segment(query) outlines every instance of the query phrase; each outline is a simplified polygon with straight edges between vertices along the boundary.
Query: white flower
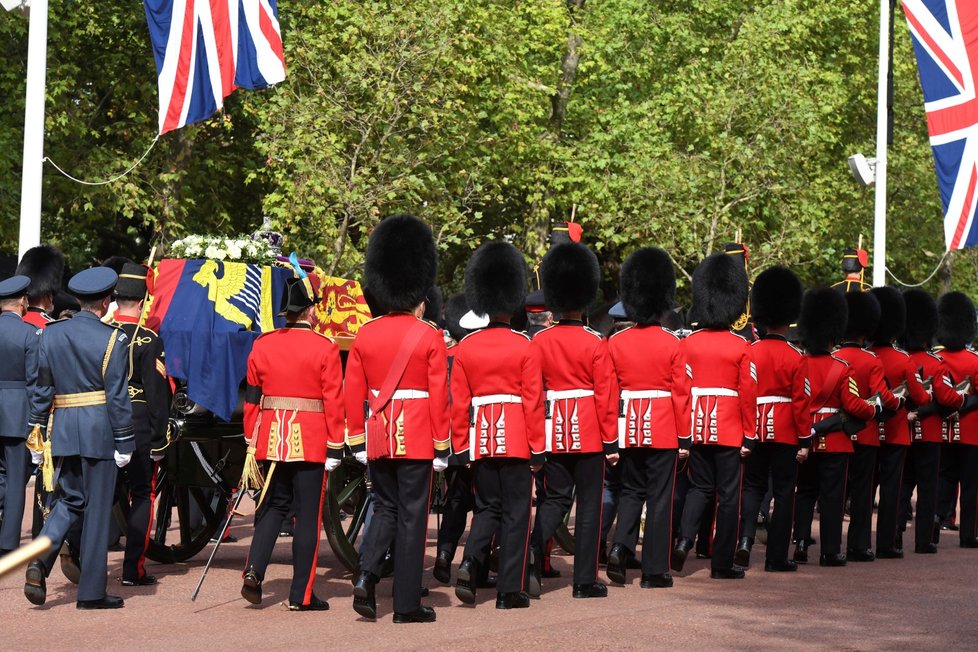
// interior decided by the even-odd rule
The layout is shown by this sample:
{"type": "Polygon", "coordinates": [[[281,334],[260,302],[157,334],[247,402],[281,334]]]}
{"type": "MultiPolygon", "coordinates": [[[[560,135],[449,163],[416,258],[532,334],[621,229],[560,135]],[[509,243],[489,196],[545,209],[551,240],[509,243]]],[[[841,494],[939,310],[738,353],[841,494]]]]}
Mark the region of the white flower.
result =
{"type": "Polygon", "coordinates": [[[227,255],[227,253],[221,249],[214,245],[210,245],[205,249],[205,254],[206,258],[210,259],[219,260],[224,260],[227,255]]]}
{"type": "Polygon", "coordinates": [[[234,260],[239,260],[242,256],[242,251],[240,247],[237,242],[232,241],[228,243],[227,251],[229,259],[234,260]]]}
{"type": "Polygon", "coordinates": [[[187,257],[196,257],[202,254],[201,246],[194,244],[184,247],[184,252],[187,257]]]}

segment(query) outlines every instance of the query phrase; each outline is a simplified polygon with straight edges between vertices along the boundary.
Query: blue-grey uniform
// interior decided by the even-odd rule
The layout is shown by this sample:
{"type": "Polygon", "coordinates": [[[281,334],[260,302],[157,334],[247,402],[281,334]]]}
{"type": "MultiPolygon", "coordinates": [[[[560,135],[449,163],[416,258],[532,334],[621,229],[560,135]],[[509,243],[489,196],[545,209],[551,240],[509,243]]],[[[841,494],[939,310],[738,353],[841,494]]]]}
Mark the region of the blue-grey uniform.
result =
{"type": "MultiPolygon", "coordinates": [[[[37,384],[31,403],[30,424],[46,428],[51,445],[60,493],[41,532],[54,541],[52,551],[42,565],[44,574],[49,573],[69,529],[84,514],[80,544],[81,573],[77,596],[79,608],[99,608],[105,601],[108,537],[118,464],[125,465],[135,448],[131,404],[128,393],[128,356],[127,337],[121,331],[100,321],[99,315],[83,309],[70,319],[50,323],[40,337],[39,369],[37,384]]],[[[117,282],[116,272],[101,266],[80,272],[69,281],[68,290],[83,302],[107,297],[117,282]]],[[[32,602],[43,604],[43,577],[38,601],[36,567],[29,567],[25,593],[32,602]]]]}
{"type": "Polygon", "coordinates": [[[23,298],[31,281],[27,276],[17,275],[0,283],[0,360],[4,361],[0,367],[0,457],[3,461],[2,479],[5,486],[3,521],[0,525],[0,555],[19,546],[25,502],[25,491],[30,473],[30,456],[25,444],[30,400],[37,379],[39,339],[36,328],[24,322],[22,315],[23,303],[11,303],[23,298]]]}

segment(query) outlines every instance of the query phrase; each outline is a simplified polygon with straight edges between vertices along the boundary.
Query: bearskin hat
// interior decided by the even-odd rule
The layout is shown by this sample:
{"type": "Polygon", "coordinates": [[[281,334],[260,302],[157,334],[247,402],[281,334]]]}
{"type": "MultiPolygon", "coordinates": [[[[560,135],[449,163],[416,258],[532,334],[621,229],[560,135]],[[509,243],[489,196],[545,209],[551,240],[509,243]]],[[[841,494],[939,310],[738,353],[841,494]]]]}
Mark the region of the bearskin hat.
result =
{"type": "Polygon", "coordinates": [[[621,300],[628,318],[641,325],[659,322],[663,314],[674,306],[676,287],[675,274],[671,260],[666,252],[658,248],[650,247],[643,247],[632,253],[622,265],[620,279],[620,292],[621,300]]]}
{"type": "Polygon", "coordinates": [[[903,295],[905,304],[906,326],[902,339],[904,347],[910,350],[926,350],[931,348],[939,323],[937,303],[931,295],[925,291],[918,289],[909,289],[903,295]]]}
{"type": "Polygon", "coordinates": [[[466,336],[469,331],[460,325],[460,321],[470,310],[465,293],[459,293],[449,298],[446,304],[445,326],[452,338],[457,342],[466,336]]]}
{"type": "Polygon", "coordinates": [[[443,306],[444,302],[442,290],[437,286],[432,286],[426,293],[424,299],[424,308],[423,319],[439,326],[443,326],[443,306]]]}
{"type": "Polygon", "coordinates": [[[127,265],[135,264],[134,261],[126,257],[117,255],[115,256],[111,256],[102,261],[101,266],[110,268],[118,274],[122,273],[123,268],[127,265]]]}
{"type": "Polygon", "coordinates": [[[801,307],[803,288],[801,282],[793,272],[785,267],[775,266],[764,271],[755,279],[751,292],[751,313],[754,323],[765,328],[777,328],[786,326],[797,320],[801,307]]]}
{"type": "Polygon", "coordinates": [[[843,295],[831,288],[823,287],[812,288],[804,294],[799,319],[799,334],[806,349],[813,353],[826,353],[843,336],[848,318],[848,305],[843,295]]]}
{"type": "Polygon", "coordinates": [[[872,337],[874,342],[881,343],[888,343],[901,336],[906,328],[906,306],[903,295],[893,287],[884,286],[873,288],[870,292],[878,301],[881,311],[879,322],[872,337]]]}
{"type": "Polygon", "coordinates": [[[744,313],[747,306],[748,292],[748,280],[742,258],[720,253],[706,257],[695,269],[692,280],[693,312],[700,328],[726,329],[744,313]]]}
{"type": "Polygon", "coordinates": [[[28,276],[31,280],[27,295],[29,300],[33,302],[46,295],[55,295],[62,287],[65,262],[63,254],[56,248],[50,245],[41,245],[30,249],[25,253],[16,269],[16,273],[28,276]]]}
{"type": "Polygon", "coordinates": [[[600,278],[600,270],[597,258],[591,250],[578,243],[566,243],[553,246],[544,257],[541,266],[541,278],[547,309],[558,313],[571,312],[585,309],[596,299],[600,278]]]}
{"type": "Polygon", "coordinates": [[[937,341],[947,349],[953,351],[964,349],[974,341],[977,329],[975,306],[968,296],[961,292],[950,292],[941,296],[938,301],[939,326],[937,333],[937,341]]]}
{"type": "Polygon", "coordinates": [[[381,221],[370,236],[365,257],[364,279],[374,303],[384,312],[412,310],[424,301],[428,292],[434,286],[437,269],[437,258],[433,236],[430,228],[417,217],[405,214],[388,217],[381,221]]]}
{"type": "Polygon", "coordinates": [[[843,295],[848,307],[848,316],[844,334],[846,338],[868,338],[874,335],[880,320],[881,311],[880,304],[874,295],[868,292],[848,292],[843,295]]]}
{"type": "Polygon", "coordinates": [[[512,315],[519,311],[523,304],[527,285],[527,266],[521,253],[511,244],[501,241],[484,243],[474,252],[467,265],[465,272],[465,295],[470,309],[476,313],[490,316],[497,315],[512,315]]]}

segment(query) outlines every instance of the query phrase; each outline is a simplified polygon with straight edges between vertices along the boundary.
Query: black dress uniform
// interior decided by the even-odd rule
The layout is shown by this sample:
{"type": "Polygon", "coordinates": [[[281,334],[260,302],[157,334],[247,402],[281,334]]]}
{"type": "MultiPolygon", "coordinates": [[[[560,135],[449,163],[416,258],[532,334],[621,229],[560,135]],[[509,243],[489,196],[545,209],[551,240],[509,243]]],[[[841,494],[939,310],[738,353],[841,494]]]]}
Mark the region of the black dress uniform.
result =
{"type": "MultiPolygon", "coordinates": [[[[71,319],[50,324],[41,337],[37,388],[31,400],[30,426],[47,430],[61,491],[41,532],[53,540],[54,546],[46,559],[34,562],[28,567],[25,594],[33,604],[43,604],[46,597],[45,579],[71,526],[84,515],[80,546],[82,568],[77,597],[77,608],[117,608],[123,606],[122,599],[105,595],[109,528],[118,466],[125,466],[135,449],[127,376],[127,336],[119,330],[100,321],[100,315],[83,309],[71,319]]],[[[93,268],[75,275],[69,282],[69,291],[87,301],[104,300],[117,284],[117,274],[109,268],[93,268]]]]}

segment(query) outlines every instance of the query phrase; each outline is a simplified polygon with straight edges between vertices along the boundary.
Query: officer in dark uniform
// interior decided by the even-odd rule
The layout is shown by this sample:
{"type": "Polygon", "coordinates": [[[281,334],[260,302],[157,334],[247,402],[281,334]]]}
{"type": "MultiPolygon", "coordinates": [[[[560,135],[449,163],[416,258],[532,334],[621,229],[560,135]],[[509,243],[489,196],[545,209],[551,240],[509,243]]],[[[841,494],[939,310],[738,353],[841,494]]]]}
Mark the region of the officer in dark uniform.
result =
{"type": "Polygon", "coordinates": [[[170,387],[166,376],[163,345],[157,334],[140,323],[147,289],[147,268],[134,263],[125,263],[121,270],[116,288],[117,307],[112,324],[124,332],[128,339],[128,389],[132,404],[133,423],[136,439],[136,450],[130,463],[121,473],[125,477],[130,503],[122,581],[123,586],[145,586],[155,584],[156,578],[146,573],[144,568],[146,547],[151,527],[156,468],[167,442],[170,387]]]}
{"type": "Polygon", "coordinates": [[[0,527],[0,557],[19,546],[25,500],[26,485],[29,478],[30,458],[25,442],[26,434],[24,426],[28,420],[29,402],[37,380],[39,339],[36,328],[23,321],[26,305],[25,295],[30,282],[28,277],[19,274],[0,283],[0,359],[3,363],[0,367],[0,458],[3,462],[3,478],[6,489],[2,523],[0,527]]]}
{"type": "Polygon", "coordinates": [[[37,386],[31,402],[29,428],[47,431],[60,493],[40,534],[51,538],[54,544],[48,558],[31,562],[26,573],[25,595],[32,604],[42,605],[46,598],[46,577],[71,526],[84,514],[80,545],[81,571],[76,607],[83,609],[121,608],[123,599],[105,594],[109,528],[117,471],[129,462],[136,446],[127,381],[128,337],[117,329],[100,321],[108,309],[118,277],[111,269],[99,267],[80,272],[69,281],[68,289],[79,299],[82,310],[71,319],[50,324],[41,337],[37,386]]]}
{"type": "Polygon", "coordinates": [[[864,276],[865,270],[868,266],[868,254],[866,250],[860,249],[845,249],[843,257],[841,267],[846,276],[843,280],[832,285],[833,288],[843,292],[864,292],[870,290],[872,286],[864,281],[864,276]]]}

